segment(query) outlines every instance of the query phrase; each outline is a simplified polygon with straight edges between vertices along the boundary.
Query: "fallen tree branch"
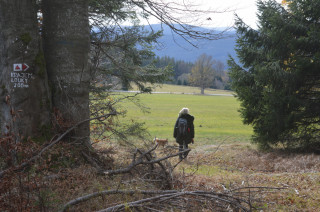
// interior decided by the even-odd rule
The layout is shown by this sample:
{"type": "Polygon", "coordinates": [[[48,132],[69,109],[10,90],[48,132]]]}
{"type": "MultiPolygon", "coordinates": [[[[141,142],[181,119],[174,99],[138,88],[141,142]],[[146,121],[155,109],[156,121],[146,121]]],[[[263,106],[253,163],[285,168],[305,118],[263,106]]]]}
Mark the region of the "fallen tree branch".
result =
{"type": "Polygon", "coordinates": [[[175,190],[157,191],[140,190],[134,191],[136,190],[104,190],[106,191],[101,191],[86,195],[75,199],[70,201],[64,205],[60,211],[61,212],[65,211],[70,207],[77,204],[84,202],[97,197],[108,195],[121,194],[125,194],[129,195],[138,194],[150,195],[159,194],[167,194],[174,193],[178,192],[175,190]]]}
{"type": "MultiPolygon", "coordinates": [[[[161,163],[161,161],[155,163],[158,164],[162,170],[162,171],[165,175],[166,184],[167,188],[165,189],[172,189],[172,184],[170,176],[170,174],[167,170],[165,166],[161,163]]],[[[141,154],[142,155],[144,155],[147,161],[151,161],[152,159],[151,151],[148,151],[145,155],[141,150],[137,149],[137,152],[141,154]]],[[[154,165],[154,163],[150,163],[151,173],[152,173],[155,168],[154,165]]],[[[157,144],[153,149],[152,147],[152,151],[156,149],[157,148],[159,144],[157,144]]],[[[135,160],[135,157],[134,158],[135,160]]]]}
{"type": "MultiPolygon", "coordinates": [[[[127,203],[121,204],[98,211],[99,212],[111,212],[124,209],[125,207],[134,208],[132,207],[137,207],[141,206],[140,204],[144,203],[149,202],[160,199],[164,197],[168,197],[172,196],[176,197],[177,195],[169,194],[165,194],[161,195],[148,198],[142,199],[140,200],[127,203]]],[[[179,194],[179,195],[183,195],[184,194],[179,194]]]]}
{"type": "Polygon", "coordinates": [[[220,202],[225,204],[225,206],[230,205],[235,208],[244,211],[250,211],[252,206],[244,199],[236,198],[231,195],[227,194],[210,191],[189,191],[167,190],[113,190],[107,190],[103,191],[97,192],[80,197],[70,201],[64,205],[60,211],[61,212],[67,211],[70,207],[97,197],[109,195],[121,194],[126,195],[142,194],[145,195],[157,195],[134,201],[130,202],[123,203],[103,209],[98,212],[105,212],[123,210],[126,206],[131,208],[136,207],[142,207],[146,206],[145,203],[150,202],[154,205],[157,203],[165,202],[167,203],[173,200],[183,200],[183,196],[192,196],[193,199],[198,198],[203,198],[198,200],[203,203],[210,201],[216,203],[216,201],[220,202]],[[248,205],[247,208],[240,203],[248,205]]]}
{"type": "Polygon", "coordinates": [[[179,155],[179,154],[191,151],[190,149],[185,150],[180,152],[169,155],[166,156],[158,159],[144,161],[143,159],[145,156],[147,154],[151,152],[156,149],[158,145],[155,145],[154,147],[145,153],[141,154],[141,156],[137,159],[134,158],[130,165],[125,168],[114,170],[110,170],[104,171],[101,173],[108,175],[113,175],[127,173],[129,172],[135,167],[142,164],[153,164],[158,163],[162,161],[179,155]]]}

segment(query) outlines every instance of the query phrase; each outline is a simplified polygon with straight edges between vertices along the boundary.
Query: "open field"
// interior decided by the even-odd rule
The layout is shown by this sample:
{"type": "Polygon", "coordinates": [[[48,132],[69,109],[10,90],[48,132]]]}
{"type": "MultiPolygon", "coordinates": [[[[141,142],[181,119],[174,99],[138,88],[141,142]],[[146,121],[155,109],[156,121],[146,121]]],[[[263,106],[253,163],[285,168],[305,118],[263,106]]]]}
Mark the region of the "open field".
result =
{"type": "Polygon", "coordinates": [[[235,141],[248,142],[252,133],[252,128],[242,124],[238,111],[239,103],[234,97],[228,96],[211,96],[167,94],[142,94],[140,97],[141,104],[149,108],[149,113],[143,113],[133,103],[126,103],[122,105],[128,112],[128,119],[132,119],[145,123],[152,138],[156,136],[160,138],[168,138],[170,142],[174,142],[173,133],[173,128],[179,113],[182,107],[187,107],[190,109],[190,113],[195,117],[194,126],[195,124],[195,141],[200,144],[214,144],[226,139],[235,142],[235,141]]]}

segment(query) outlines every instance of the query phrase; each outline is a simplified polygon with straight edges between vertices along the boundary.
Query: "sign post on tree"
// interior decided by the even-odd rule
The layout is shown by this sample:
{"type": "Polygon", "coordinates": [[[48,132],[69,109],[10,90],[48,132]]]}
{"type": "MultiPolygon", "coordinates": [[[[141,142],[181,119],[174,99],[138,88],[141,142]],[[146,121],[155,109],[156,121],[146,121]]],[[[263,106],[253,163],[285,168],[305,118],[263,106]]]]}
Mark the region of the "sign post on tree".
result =
{"type": "Polygon", "coordinates": [[[12,0],[8,1],[0,1],[0,61],[0,115],[1,135],[14,135],[17,142],[29,136],[35,136],[39,134],[42,128],[50,123],[50,118],[51,100],[48,89],[48,82],[44,58],[40,46],[40,38],[37,20],[37,9],[35,0],[22,1],[20,0],[12,0]]]}

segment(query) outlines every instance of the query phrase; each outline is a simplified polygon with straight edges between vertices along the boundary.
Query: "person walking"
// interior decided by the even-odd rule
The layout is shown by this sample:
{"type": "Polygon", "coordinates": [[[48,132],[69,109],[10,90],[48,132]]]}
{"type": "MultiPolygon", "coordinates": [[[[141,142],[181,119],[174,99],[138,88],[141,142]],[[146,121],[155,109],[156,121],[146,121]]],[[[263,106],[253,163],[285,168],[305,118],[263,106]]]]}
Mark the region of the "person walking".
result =
{"type": "MultiPolygon", "coordinates": [[[[189,114],[189,109],[187,108],[182,108],[180,112],[177,120],[174,127],[174,131],[173,135],[179,145],[179,152],[181,152],[187,149],[188,149],[188,144],[193,143],[194,143],[194,134],[195,136],[194,130],[194,126],[193,122],[195,117],[189,114]]],[[[179,154],[179,159],[181,160],[187,157],[188,153],[189,152],[187,152],[179,154]]]]}

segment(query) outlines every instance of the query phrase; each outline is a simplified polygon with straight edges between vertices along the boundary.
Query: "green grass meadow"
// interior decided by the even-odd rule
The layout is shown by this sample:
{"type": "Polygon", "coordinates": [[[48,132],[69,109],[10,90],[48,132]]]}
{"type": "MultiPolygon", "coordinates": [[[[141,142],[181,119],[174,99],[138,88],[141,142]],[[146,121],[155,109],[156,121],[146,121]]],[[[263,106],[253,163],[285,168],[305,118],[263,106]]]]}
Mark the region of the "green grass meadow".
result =
{"type": "Polygon", "coordinates": [[[194,124],[195,128],[195,141],[202,144],[217,144],[225,139],[225,143],[238,141],[243,142],[248,142],[252,134],[252,127],[245,125],[243,125],[238,111],[239,107],[239,102],[233,96],[216,96],[196,95],[174,94],[141,94],[139,98],[142,105],[149,108],[149,113],[144,113],[135,105],[129,102],[125,102],[122,106],[128,111],[127,116],[128,119],[133,119],[140,122],[144,122],[152,139],[155,135],[159,138],[168,138],[170,142],[174,141],[173,134],[173,130],[178,114],[182,107],[188,107],[191,113],[195,118],[194,124]]]}

